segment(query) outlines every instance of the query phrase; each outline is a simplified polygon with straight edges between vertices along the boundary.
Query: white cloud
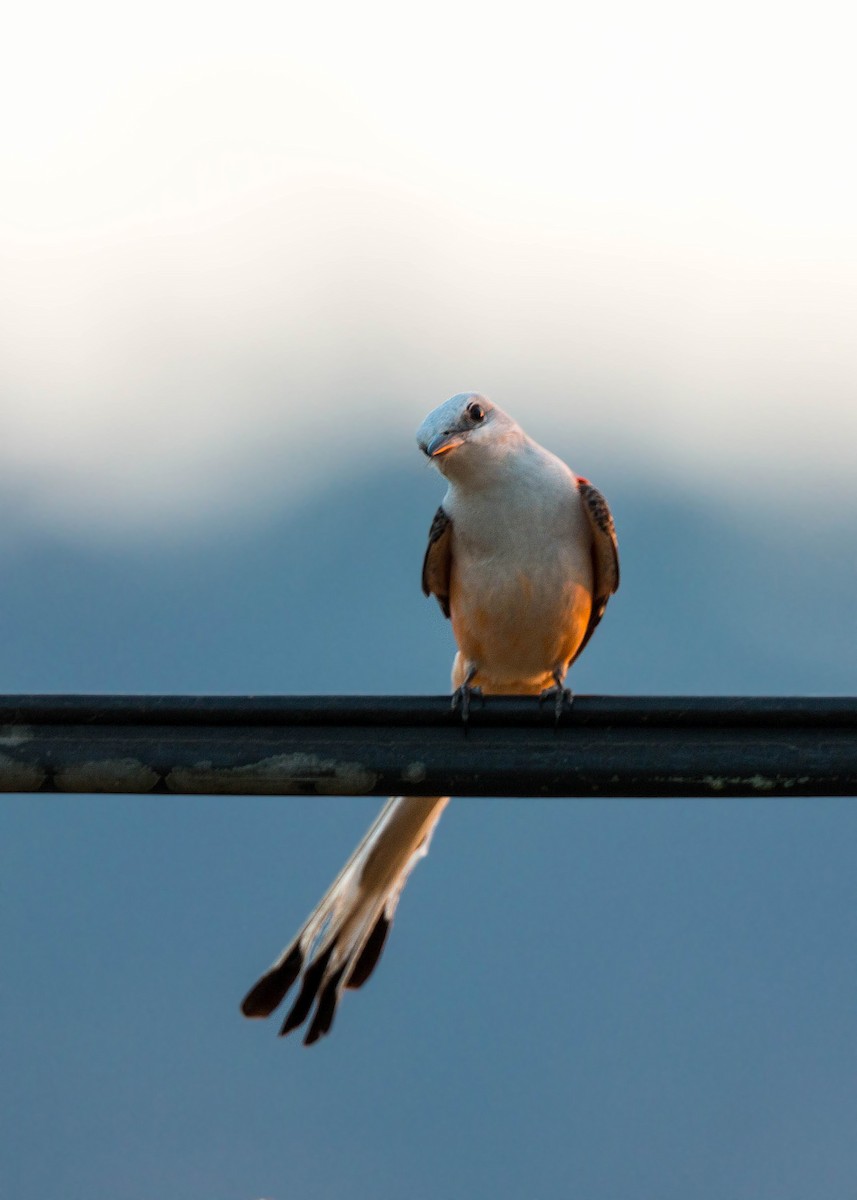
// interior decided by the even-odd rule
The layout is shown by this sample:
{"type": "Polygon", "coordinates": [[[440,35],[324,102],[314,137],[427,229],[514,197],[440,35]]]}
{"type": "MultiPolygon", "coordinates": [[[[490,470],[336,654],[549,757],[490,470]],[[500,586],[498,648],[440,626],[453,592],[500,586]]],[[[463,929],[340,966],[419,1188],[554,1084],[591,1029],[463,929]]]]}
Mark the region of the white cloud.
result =
{"type": "Polygon", "coordinates": [[[125,31],[108,7],[23,9],[0,76],[16,125],[0,173],[0,325],[3,329],[0,470],[8,499],[45,523],[104,531],[174,533],[229,510],[321,485],[328,468],[412,453],[411,433],[426,409],[453,391],[474,386],[490,393],[547,441],[569,440],[686,487],[715,487],[723,470],[787,503],[807,472],[851,502],[857,407],[855,177],[849,147],[855,86],[845,48],[824,5],[796,16],[766,3],[719,8],[716,20],[675,5],[599,7],[557,23],[557,7],[537,4],[510,24],[479,3],[415,12],[390,5],[293,10],[256,3],[228,21],[189,0],[155,8],[137,31],[125,31]]]}

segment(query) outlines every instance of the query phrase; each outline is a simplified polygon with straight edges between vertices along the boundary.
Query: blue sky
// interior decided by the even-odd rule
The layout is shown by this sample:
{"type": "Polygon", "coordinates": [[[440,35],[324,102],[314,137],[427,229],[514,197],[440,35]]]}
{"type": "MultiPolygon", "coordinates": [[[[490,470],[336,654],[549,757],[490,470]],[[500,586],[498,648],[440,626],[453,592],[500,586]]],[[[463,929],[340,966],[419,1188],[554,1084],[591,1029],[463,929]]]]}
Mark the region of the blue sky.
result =
{"type": "MultiPolygon", "coordinates": [[[[553,1196],[562,1188],[601,1198],[629,1194],[671,1197],[848,1195],[857,1165],[851,1131],[855,1114],[855,812],[852,801],[455,801],[442,820],[428,858],[411,879],[380,967],[365,989],[346,998],[331,1037],[311,1050],[239,1015],[239,999],[320,895],[375,812],[374,800],[37,796],[5,799],[0,809],[4,1052],[0,1151],[11,1194],[29,1200],[59,1186],[68,1197],[328,1197],[356,1188],[377,1195],[553,1196]]],[[[408,442],[395,469],[287,512],[176,546],[91,547],[30,534],[4,554],[2,629],[6,690],[183,692],[443,692],[452,652],[449,625],[418,589],[422,545],[442,485],[408,442]]],[[[854,690],[853,560],[812,530],[785,544],[767,522],[738,520],[689,496],[670,502],[616,482],[610,491],[623,549],[623,585],[574,675],[579,691],[824,693],[854,690]]]]}

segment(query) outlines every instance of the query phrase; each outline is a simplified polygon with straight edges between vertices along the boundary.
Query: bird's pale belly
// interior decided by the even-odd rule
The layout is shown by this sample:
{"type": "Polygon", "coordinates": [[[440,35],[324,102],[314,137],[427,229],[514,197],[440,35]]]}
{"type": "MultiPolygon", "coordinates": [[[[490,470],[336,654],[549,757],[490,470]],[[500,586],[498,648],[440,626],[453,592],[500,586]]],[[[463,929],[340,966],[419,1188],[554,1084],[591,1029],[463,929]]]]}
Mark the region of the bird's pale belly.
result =
{"type": "Polygon", "coordinates": [[[471,667],[477,668],[472,683],[488,692],[536,692],[553,685],[553,672],[557,668],[563,671],[579,647],[588,625],[591,609],[591,579],[577,580],[565,573],[542,571],[536,585],[531,575],[521,572],[492,584],[486,576],[452,578],[450,599],[451,617],[459,652],[453,671],[453,685],[460,686],[471,667]]]}

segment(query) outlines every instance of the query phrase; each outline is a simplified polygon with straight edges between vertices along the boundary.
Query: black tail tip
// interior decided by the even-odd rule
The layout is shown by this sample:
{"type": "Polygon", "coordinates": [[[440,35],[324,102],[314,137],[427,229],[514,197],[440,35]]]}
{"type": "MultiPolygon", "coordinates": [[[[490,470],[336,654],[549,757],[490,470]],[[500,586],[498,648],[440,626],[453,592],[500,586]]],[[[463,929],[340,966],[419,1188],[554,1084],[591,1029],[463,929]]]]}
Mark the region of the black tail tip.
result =
{"type": "Polygon", "coordinates": [[[382,953],[390,927],[391,922],[382,911],[344,986],[350,989],[359,989],[371,975],[382,953]]]}
{"type": "Polygon", "coordinates": [[[306,1046],[314,1044],[318,1039],[329,1032],[333,1024],[339,997],[339,985],[345,970],[344,965],[329,979],[320,994],[315,1014],[302,1043],[306,1046]]]}
{"type": "Polygon", "coordinates": [[[242,1001],[241,1008],[243,1015],[249,1018],[263,1018],[269,1016],[279,1005],[299,975],[303,965],[303,953],[297,943],[285,958],[264,974],[251,989],[242,1001]]]}
{"type": "Polygon", "coordinates": [[[320,956],[310,963],[303,977],[301,990],[286,1017],[280,1030],[280,1036],[285,1036],[305,1021],[318,994],[327,965],[334,949],[333,942],[320,956]]]}

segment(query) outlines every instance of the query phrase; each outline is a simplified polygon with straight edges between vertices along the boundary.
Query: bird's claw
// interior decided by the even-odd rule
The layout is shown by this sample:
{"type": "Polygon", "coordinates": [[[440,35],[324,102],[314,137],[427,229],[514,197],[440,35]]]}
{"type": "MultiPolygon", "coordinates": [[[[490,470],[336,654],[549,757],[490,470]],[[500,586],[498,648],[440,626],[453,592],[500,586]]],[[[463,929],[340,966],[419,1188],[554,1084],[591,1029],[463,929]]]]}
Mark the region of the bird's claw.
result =
{"type": "Polygon", "coordinates": [[[485,702],[481,687],[471,687],[469,683],[465,682],[453,692],[451,700],[451,708],[453,712],[460,711],[462,722],[466,727],[469,718],[471,700],[474,696],[478,697],[483,708],[485,702]]]}
{"type": "Polygon", "coordinates": [[[573,694],[571,690],[558,683],[555,687],[545,689],[539,694],[538,701],[540,706],[548,699],[554,699],[555,720],[557,724],[566,708],[570,711],[573,703],[573,694]]]}

